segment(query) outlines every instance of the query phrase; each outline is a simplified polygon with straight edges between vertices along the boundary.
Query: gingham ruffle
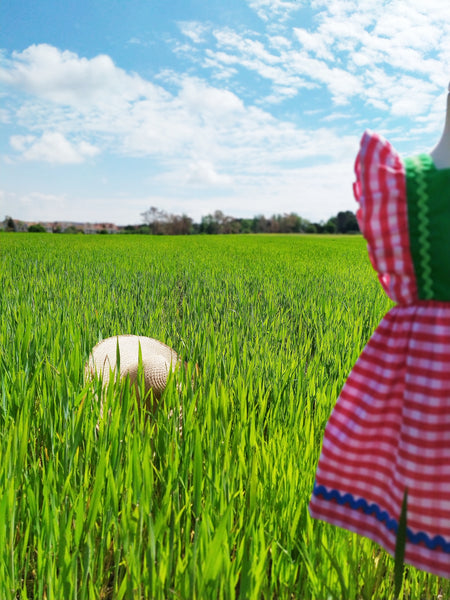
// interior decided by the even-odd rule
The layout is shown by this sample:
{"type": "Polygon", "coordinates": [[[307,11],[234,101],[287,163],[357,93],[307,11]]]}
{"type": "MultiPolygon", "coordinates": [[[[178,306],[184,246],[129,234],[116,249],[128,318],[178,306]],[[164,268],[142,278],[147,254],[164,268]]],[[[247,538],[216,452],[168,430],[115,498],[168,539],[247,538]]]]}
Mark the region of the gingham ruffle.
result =
{"type": "Polygon", "coordinates": [[[361,140],[360,149],[355,162],[356,181],[353,186],[355,197],[359,205],[357,217],[360,228],[367,241],[370,260],[378,275],[383,288],[391,299],[399,303],[408,303],[417,299],[417,289],[413,263],[411,257],[409,241],[406,193],[405,168],[398,154],[388,141],[378,134],[366,131],[361,140]]]}

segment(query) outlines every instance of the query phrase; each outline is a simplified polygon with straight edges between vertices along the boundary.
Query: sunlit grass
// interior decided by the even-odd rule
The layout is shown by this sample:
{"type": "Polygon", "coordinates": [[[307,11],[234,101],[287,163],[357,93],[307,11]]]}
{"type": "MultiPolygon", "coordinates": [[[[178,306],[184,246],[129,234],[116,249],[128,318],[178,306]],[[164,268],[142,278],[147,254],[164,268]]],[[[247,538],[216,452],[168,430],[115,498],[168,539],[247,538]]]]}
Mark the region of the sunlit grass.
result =
{"type": "MultiPolygon", "coordinates": [[[[394,598],[394,562],[372,542],[309,518],[307,508],[325,424],[348,372],[389,305],[367,260],[364,242],[360,237],[273,236],[143,237],[1,234],[0,239],[0,377],[0,598],[287,598],[394,598]],[[134,392],[121,381],[109,386],[103,398],[103,420],[100,416],[100,382],[84,382],[83,371],[90,349],[102,338],[124,333],[147,335],[170,345],[190,364],[180,389],[172,376],[153,420],[139,411],[134,392]],[[194,388],[190,385],[196,363],[200,366],[194,388]]],[[[407,567],[402,590],[403,598],[450,598],[450,583],[407,567]]]]}

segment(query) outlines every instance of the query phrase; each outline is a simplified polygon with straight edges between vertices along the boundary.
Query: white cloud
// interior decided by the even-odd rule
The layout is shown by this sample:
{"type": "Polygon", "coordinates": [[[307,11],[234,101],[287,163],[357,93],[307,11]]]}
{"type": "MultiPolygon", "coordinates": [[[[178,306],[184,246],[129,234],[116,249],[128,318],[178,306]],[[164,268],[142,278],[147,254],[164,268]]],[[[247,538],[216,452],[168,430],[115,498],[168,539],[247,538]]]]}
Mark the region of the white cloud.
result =
{"type": "Polygon", "coordinates": [[[186,212],[199,223],[201,217],[218,209],[236,217],[246,217],[261,214],[269,216],[275,213],[280,214],[294,212],[311,221],[327,220],[331,216],[342,210],[357,210],[352,191],[353,171],[353,151],[345,158],[332,163],[293,169],[288,171],[264,173],[263,169],[252,177],[246,176],[233,180],[227,188],[215,187],[209,188],[207,194],[181,197],[175,189],[172,196],[155,196],[146,200],[147,205],[164,206],[168,212],[186,212]]]}
{"type": "Polygon", "coordinates": [[[223,137],[248,118],[252,119],[252,113],[233,92],[212,86],[197,78],[185,76],[173,76],[171,84],[177,86],[178,92],[172,95],[161,86],[157,86],[138,77],[129,75],[109,62],[106,72],[96,58],[89,61],[70,53],[70,58],[55,48],[33,46],[24,51],[19,57],[15,55],[0,71],[0,77],[13,90],[27,90],[31,96],[18,102],[15,118],[22,127],[27,128],[36,139],[14,138],[13,147],[17,150],[22,143],[25,158],[64,162],[77,162],[103,148],[118,154],[157,156],[161,158],[182,153],[189,157],[194,152],[209,152],[212,145],[220,145],[219,135],[223,137]],[[87,103],[82,91],[88,88],[98,68],[103,75],[103,80],[97,91],[91,90],[91,103],[87,103]],[[53,62],[53,75],[46,73],[50,54],[53,62]],[[75,71],[79,73],[76,86],[73,81],[72,75],[75,71]],[[48,85],[37,84],[41,74],[48,85]],[[80,137],[86,140],[87,145],[72,140],[80,137]],[[68,59],[71,69],[63,70],[68,59]]]}
{"type": "Polygon", "coordinates": [[[318,58],[328,60],[333,60],[333,55],[330,51],[329,41],[323,36],[320,37],[304,29],[298,28],[294,28],[294,32],[298,40],[305,51],[314,53],[318,58]]]}
{"type": "Polygon", "coordinates": [[[253,40],[237,33],[229,29],[214,30],[214,36],[217,40],[218,45],[223,48],[228,48],[237,51],[244,56],[248,56],[261,61],[265,64],[276,64],[280,62],[280,57],[273,54],[266,50],[264,44],[258,40],[253,40]]]}
{"type": "MultiPolygon", "coordinates": [[[[264,98],[264,104],[279,104],[288,98],[295,98],[298,94],[298,88],[294,86],[284,86],[273,86],[273,94],[269,95],[264,98]]],[[[314,87],[305,85],[304,87],[314,87]]]]}
{"type": "Polygon", "coordinates": [[[209,28],[206,24],[196,21],[181,21],[183,22],[178,22],[178,26],[181,32],[190,39],[196,44],[200,43],[205,41],[205,34],[208,32],[209,28]]]}
{"type": "MultiPolygon", "coordinates": [[[[254,106],[246,106],[236,94],[228,90],[215,87],[196,77],[172,75],[171,84],[178,89],[174,94],[141,79],[137,88],[143,95],[136,95],[128,86],[136,80],[115,66],[108,68],[109,78],[104,79],[105,88],[108,92],[108,103],[87,105],[78,90],[74,90],[70,73],[83,71],[87,80],[80,82],[81,89],[85,89],[99,65],[95,58],[90,61],[70,54],[71,69],[66,77],[61,76],[67,57],[56,49],[32,47],[21,53],[20,59],[13,58],[7,69],[3,68],[3,79],[22,89],[32,90],[37,77],[48,65],[48,54],[52,55],[55,77],[47,76],[47,82],[53,81],[48,88],[36,87],[33,97],[19,103],[16,114],[17,122],[31,133],[24,136],[13,136],[11,146],[27,160],[43,160],[55,163],[78,163],[93,156],[101,150],[117,154],[151,156],[163,164],[166,160],[169,170],[174,160],[205,160],[223,164],[242,170],[266,162],[279,164],[287,155],[290,160],[305,154],[300,149],[307,147],[312,156],[320,155],[323,149],[332,146],[328,141],[321,147],[305,143],[309,135],[287,122],[280,122],[269,113],[254,106]],[[47,100],[50,93],[53,100],[51,105],[47,100]],[[122,87],[115,88],[120,79],[122,87]],[[19,69],[22,77],[16,77],[19,69]],[[69,97],[70,105],[65,104],[69,97]]],[[[280,94],[293,95],[295,88],[283,79],[284,87],[280,94]]],[[[251,51],[261,52],[259,45],[250,45],[251,51]]]]}
{"type": "Polygon", "coordinates": [[[11,123],[11,113],[9,110],[2,108],[0,108],[0,123],[3,124],[7,124],[11,123]]]}
{"type": "MultiPolygon", "coordinates": [[[[176,54],[192,60],[188,71],[163,70],[152,80],[120,68],[105,54],[90,59],[45,44],[32,46],[1,60],[0,81],[8,91],[2,117],[17,126],[10,138],[11,158],[63,164],[79,164],[90,160],[98,154],[142,158],[141,164],[148,160],[149,173],[141,175],[152,194],[126,196],[137,215],[152,204],[163,206],[170,212],[187,212],[195,218],[219,208],[238,217],[250,214],[294,211],[310,219],[326,218],[341,209],[354,207],[350,184],[357,139],[348,132],[366,123],[367,115],[381,120],[385,133],[398,116],[410,118],[411,128],[406,128],[405,139],[418,139],[422,132],[433,133],[442,126],[443,97],[450,71],[450,11],[446,2],[442,12],[423,9],[416,0],[391,1],[388,8],[377,0],[248,0],[248,4],[264,21],[267,30],[252,31],[240,25],[233,29],[196,21],[178,22],[184,44],[177,43],[176,54]],[[296,12],[307,7],[315,11],[313,20],[304,27],[296,12]]],[[[115,222],[134,222],[121,207],[114,218],[115,222]]],[[[95,201],[107,211],[104,198],[91,198],[85,200],[85,208],[95,201]]],[[[437,0],[430,0],[430,6],[437,7],[437,0]]]]}
{"type": "Polygon", "coordinates": [[[293,13],[299,10],[303,3],[301,0],[247,0],[249,5],[264,22],[273,19],[284,21],[293,13]]]}
{"type": "MultiPolygon", "coordinates": [[[[293,90],[310,89],[314,87],[314,83],[306,80],[302,77],[305,73],[294,66],[295,54],[286,48],[285,44],[274,45],[269,43],[273,48],[278,48],[278,55],[271,52],[258,40],[254,40],[227,29],[214,31],[214,35],[217,41],[218,50],[206,50],[209,62],[206,66],[221,65],[228,67],[233,66],[235,74],[238,67],[252,71],[273,84],[273,92],[265,100],[269,103],[281,101],[287,97],[294,97],[293,90]]],[[[283,39],[278,36],[278,40],[283,39]]],[[[314,70],[314,65],[310,68],[314,70]]]]}
{"type": "Polygon", "coordinates": [[[99,153],[99,149],[84,140],[77,143],[71,143],[60,132],[44,132],[40,138],[30,135],[15,135],[10,138],[11,147],[19,153],[24,160],[49,162],[55,164],[75,164],[83,162],[88,157],[93,157],[99,153]]]}
{"type": "Polygon", "coordinates": [[[49,194],[38,192],[32,192],[20,194],[4,190],[0,190],[0,218],[4,215],[10,215],[18,219],[33,221],[55,221],[58,217],[58,213],[64,214],[70,203],[65,195],[49,194]]]}
{"type": "MultiPolygon", "coordinates": [[[[69,193],[59,194],[44,193],[36,191],[31,191],[23,193],[12,192],[2,189],[0,193],[0,221],[6,215],[10,215],[19,220],[30,221],[52,222],[56,221],[91,222],[111,222],[121,225],[142,222],[139,214],[153,205],[164,207],[168,198],[148,196],[134,197],[130,195],[123,197],[119,194],[109,195],[107,197],[88,194],[74,196],[69,193]]],[[[166,210],[173,211],[168,206],[166,210]]]]}
{"type": "Polygon", "coordinates": [[[267,38],[271,47],[279,51],[289,49],[291,46],[291,42],[287,37],[279,35],[272,35],[267,38]]]}
{"type": "Polygon", "coordinates": [[[180,79],[181,88],[178,96],[178,100],[188,112],[192,114],[196,113],[202,116],[203,120],[214,119],[219,115],[223,124],[229,122],[234,122],[236,118],[243,114],[245,110],[243,102],[233,93],[225,89],[219,89],[209,85],[200,79],[189,77],[184,77],[180,79]]]}
{"type": "Polygon", "coordinates": [[[210,52],[207,48],[206,52],[206,56],[203,61],[203,66],[209,69],[213,69],[213,79],[216,81],[222,81],[229,80],[235,76],[239,72],[236,68],[225,65],[229,64],[233,64],[234,60],[229,61],[227,55],[224,54],[223,57],[220,57],[220,53],[210,52]]]}
{"type": "Polygon", "coordinates": [[[13,135],[10,139],[10,144],[13,149],[18,152],[24,152],[36,139],[36,137],[32,135],[13,135]]]}
{"type": "Polygon", "coordinates": [[[295,22],[295,12],[307,6],[302,2],[263,0],[249,0],[249,5],[263,19],[271,19],[280,25],[284,17],[291,16],[292,29],[284,22],[283,29],[275,35],[253,31],[238,32],[229,28],[214,28],[212,32],[216,43],[204,48],[203,66],[214,71],[218,79],[236,83],[239,90],[239,75],[246,71],[251,72],[272,85],[272,90],[259,99],[259,103],[268,105],[279,103],[294,96],[294,89],[301,95],[302,90],[318,87],[327,89],[334,104],[342,106],[356,98],[395,117],[405,105],[407,115],[418,115],[429,109],[431,99],[437,94],[448,77],[450,66],[450,6],[443,0],[433,0],[433,10],[426,9],[414,0],[393,0],[388,7],[377,0],[315,0],[309,4],[316,11],[314,21],[305,28],[295,22]],[[408,74],[416,80],[417,100],[400,99],[398,90],[406,91],[410,86],[405,86],[404,79],[408,74]],[[373,70],[381,70],[388,85],[374,86],[373,70]]]}
{"type": "Polygon", "coordinates": [[[210,161],[204,160],[198,160],[198,161],[191,163],[188,168],[188,174],[186,180],[188,184],[204,186],[204,185],[211,186],[223,185],[228,186],[232,181],[229,175],[218,173],[215,166],[210,161]]]}
{"type": "Polygon", "coordinates": [[[158,96],[163,91],[135,74],[129,74],[116,66],[108,55],[99,55],[89,60],[69,51],[62,51],[47,44],[31,45],[22,52],[13,52],[10,60],[6,60],[0,70],[0,82],[18,90],[22,90],[32,95],[49,100],[55,103],[80,108],[95,105],[107,105],[112,98],[126,102],[135,100],[142,96],[158,96]]]}

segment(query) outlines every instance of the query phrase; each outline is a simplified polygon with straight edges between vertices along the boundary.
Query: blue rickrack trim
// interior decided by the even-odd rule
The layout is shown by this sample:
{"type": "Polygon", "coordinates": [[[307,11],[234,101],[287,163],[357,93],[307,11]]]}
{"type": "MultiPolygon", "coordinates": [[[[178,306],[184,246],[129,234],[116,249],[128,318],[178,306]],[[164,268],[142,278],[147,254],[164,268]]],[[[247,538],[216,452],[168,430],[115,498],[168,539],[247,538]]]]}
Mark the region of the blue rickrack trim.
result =
{"type": "MultiPolygon", "coordinates": [[[[396,534],[398,530],[398,522],[394,519],[389,517],[388,513],[380,509],[378,505],[374,503],[369,504],[367,501],[361,498],[357,499],[353,497],[350,493],[342,494],[338,491],[333,489],[329,491],[323,486],[315,484],[314,486],[313,495],[323,498],[328,501],[333,501],[340,505],[346,505],[355,510],[362,510],[365,514],[373,516],[379,521],[385,524],[386,528],[396,534]]],[[[438,535],[432,538],[423,532],[414,533],[410,528],[407,528],[407,540],[416,545],[422,543],[429,549],[434,550],[439,549],[444,552],[450,554],[450,542],[447,542],[444,537],[438,535]]]]}

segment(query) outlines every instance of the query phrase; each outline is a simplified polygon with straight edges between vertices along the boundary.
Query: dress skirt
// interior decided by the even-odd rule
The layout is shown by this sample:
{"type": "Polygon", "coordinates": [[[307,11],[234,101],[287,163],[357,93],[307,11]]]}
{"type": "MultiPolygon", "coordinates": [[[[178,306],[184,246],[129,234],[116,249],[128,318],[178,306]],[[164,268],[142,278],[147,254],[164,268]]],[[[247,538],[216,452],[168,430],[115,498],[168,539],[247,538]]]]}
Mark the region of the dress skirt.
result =
{"type": "Polygon", "coordinates": [[[405,562],[450,579],[450,302],[418,301],[411,304],[397,305],[387,313],[366,346],[348,378],[326,427],[310,508],[311,515],[370,538],[394,555],[399,521],[404,495],[407,490],[407,531],[405,562]]]}

